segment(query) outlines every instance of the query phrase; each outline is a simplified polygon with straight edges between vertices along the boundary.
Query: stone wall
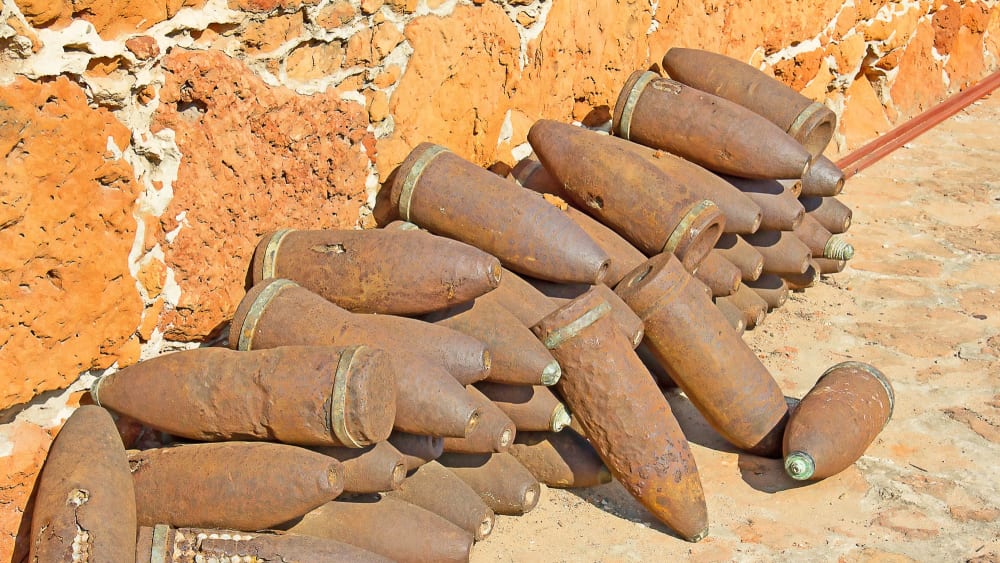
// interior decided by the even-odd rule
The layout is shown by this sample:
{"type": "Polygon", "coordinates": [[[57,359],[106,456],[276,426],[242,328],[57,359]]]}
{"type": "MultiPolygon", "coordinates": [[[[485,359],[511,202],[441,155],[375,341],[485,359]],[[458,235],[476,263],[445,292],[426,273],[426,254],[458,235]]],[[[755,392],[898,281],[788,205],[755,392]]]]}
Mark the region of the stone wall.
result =
{"type": "Polygon", "coordinates": [[[842,121],[831,154],[845,152],[986,76],[1000,61],[1000,12],[994,0],[956,2],[952,0],[512,0],[500,2],[440,0],[3,0],[0,20],[0,373],[0,560],[20,560],[25,546],[14,541],[51,438],[95,376],[156,354],[220,337],[243,291],[248,258],[260,234],[283,225],[304,228],[370,226],[378,187],[413,146],[426,140],[436,141],[483,165],[513,162],[525,152],[526,133],[534,119],[603,120],[629,72],[656,64],[670,45],[706,48],[748,61],[836,110],[842,121]]]}

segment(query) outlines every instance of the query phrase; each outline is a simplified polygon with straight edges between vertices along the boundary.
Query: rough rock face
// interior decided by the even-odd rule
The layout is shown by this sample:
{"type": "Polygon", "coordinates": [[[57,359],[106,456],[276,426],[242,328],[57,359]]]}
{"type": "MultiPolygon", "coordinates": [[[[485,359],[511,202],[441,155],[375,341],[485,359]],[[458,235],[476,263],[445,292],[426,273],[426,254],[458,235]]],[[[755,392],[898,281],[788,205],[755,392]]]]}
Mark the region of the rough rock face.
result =
{"type": "Polygon", "coordinates": [[[897,108],[905,114],[913,115],[929,108],[945,89],[943,80],[941,64],[934,56],[933,49],[935,32],[932,25],[928,20],[917,27],[915,38],[906,47],[899,65],[899,76],[891,88],[892,98],[897,108]]]}
{"type": "Polygon", "coordinates": [[[38,425],[18,421],[6,426],[0,426],[0,449],[7,445],[5,452],[0,454],[0,507],[4,508],[0,513],[0,556],[5,561],[20,561],[27,556],[30,524],[30,513],[29,500],[53,437],[38,425]]]}
{"type": "Polygon", "coordinates": [[[132,209],[140,190],[129,165],[114,154],[129,144],[130,131],[105,110],[89,108],[83,90],[64,77],[43,85],[18,78],[11,86],[0,88],[0,242],[0,367],[0,409],[26,401],[45,391],[66,387],[85,370],[108,367],[119,358],[120,348],[134,332],[144,307],[128,268],[128,254],[137,229],[132,209]]]}
{"type": "Polygon", "coordinates": [[[104,39],[110,39],[119,35],[148,29],[154,25],[172,17],[183,7],[202,7],[206,0],[14,0],[32,24],[41,27],[53,25],[57,27],[67,23],[74,17],[89,20],[104,39]]]}
{"type": "Polygon", "coordinates": [[[174,197],[161,220],[166,264],[175,271],[182,293],[177,309],[164,314],[163,327],[169,339],[192,340],[204,338],[229,319],[242,296],[250,257],[258,240],[266,232],[280,227],[309,228],[351,228],[358,220],[358,208],[366,200],[365,185],[368,160],[359,147],[366,133],[367,118],[361,105],[340,100],[333,92],[303,97],[288,89],[268,87],[242,63],[219,52],[175,52],[162,60],[167,80],[160,93],[160,105],[154,117],[154,129],[172,128],[183,157],[177,180],[173,183],[174,197]]]}

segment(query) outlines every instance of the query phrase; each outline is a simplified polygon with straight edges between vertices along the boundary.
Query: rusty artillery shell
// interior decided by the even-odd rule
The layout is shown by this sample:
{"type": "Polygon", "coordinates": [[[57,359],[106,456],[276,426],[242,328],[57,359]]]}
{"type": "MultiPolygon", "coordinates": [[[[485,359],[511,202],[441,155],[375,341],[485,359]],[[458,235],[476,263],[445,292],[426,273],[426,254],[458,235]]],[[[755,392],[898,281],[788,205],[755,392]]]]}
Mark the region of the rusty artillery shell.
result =
{"type": "Polygon", "coordinates": [[[730,323],[690,281],[678,262],[665,255],[652,259],[623,280],[616,291],[643,319],[647,329],[644,341],[711,426],[735,446],[758,455],[777,457],[787,412],[782,392],[771,375],[754,353],[730,327],[730,323]]]}
{"type": "Polygon", "coordinates": [[[191,444],[158,449],[129,452],[128,459],[136,494],[137,520],[140,526],[151,526],[162,523],[180,527],[211,527],[253,530],[265,529],[299,516],[337,497],[343,490],[343,469],[336,459],[302,448],[281,444],[253,442],[225,442],[205,444],[191,444]]]}
{"type": "Polygon", "coordinates": [[[478,542],[491,534],[495,521],[495,512],[485,504],[478,494],[453,472],[436,462],[429,462],[415,471],[406,478],[399,489],[388,494],[434,513],[473,535],[478,542]]]}
{"type": "Polygon", "coordinates": [[[362,449],[337,447],[325,447],[311,448],[316,452],[329,456],[341,462],[344,474],[344,492],[353,493],[373,493],[393,490],[398,488],[406,476],[407,469],[403,454],[398,451],[388,441],[379,443],[362,449]]]}
{"type": "Polygon", "coordinates": [[[531,326],[550,312],[556,308],[556,304],[525,280],[513,272],[505,270],[501,278],[501,282],[497,289],[481,297],[480,300],[499,304],[509,311],[527,327],[531,326]]]}
{"type": "Polygon", "coordinates": [[[570,416],[565,406],[547,387],[541,386],[509,385],[496,383],[480,382],[474,386],[495,404],[515,425],[517,431],[543,431],[560,432],[570,421],[570,416]]]}
{"type": "Polygon", "coordinates": [[[802,291],[817,284],[821,276],[821,271],[819,266],[814,259],[809,259],[806,270],[800,274],[779,274],[785,281],[791,291],[802,291]]]}
{"type": "Polygon", "coordinates": [[[418,231],[413,232],[382,229],[354,230],[301,230],[283,229],[264,236],[256,247],[252,261],[251,272],[253,284],[269,278],[289,279],[352,312],[404,315],[418,315],[470,300],[496,288],[502,268],[498,259],[468,244],[418,231]]]}
{"type": "Polygon", "coordinates": [[[508,449],[516,434],[516,426],[499,408],[476,388],[469,385],[466,389],[468,395],[481,413],[477,424],[464,438],[454,437],[444,437],[444,452],[479,453],[500,452],[508,449]]]}
{"type": "Polygon", "coordinates": [[[727,301],[735,306],[743,312],[746,329],[752,329],[764,322],[768,309],[768,303],[745,285],[740,283],[739,288],[728,296],[717,298],[721,300],[727,301]]]}
{"type": "Polygon", "coordinates": [[[401,351],[424,356],[445,369],[461,383],[466,384],[482,379],[488,374],[491,360],[487,346],[476,339],[453,330],[414,319],[388,315],[368,315],[351,313],[289,280],[275,279],[261,282],[249,290],[239,305],[232,321],[229,342],[230,348],[241,350],[261,349],[292,345],[324,345],[345,346],[362,344],[388,351],[395,357],[401,351]]]}
{"type": "Polygon", "coordinates": [[[650,147],[665,150],[716,172],[748,178],[799,178],[808,170],[811,155],[794,139],[768,120],[739,105],[717,96],[697,90],[647,71],[636,71],[627,80],[615,104],[612,130],[615,135],[650,147]]]}
{"type": "Polygon", "coordinates": [[[526,280],[553,301],[559,306],[563,305],[585,293],[592,290],[600,295],[612,307],[611,314],[612,318],[635,348],[641,343],[643,336],[643,324],[641,320],[615,292],[608,287],[602,285],[592,286],[584,284],[555,284],[530,279],[526,280]]]}
{"type": "Polygon", "coordinates": [[[699,263],[721,234],[724,227],[725,217],[716,205],[694,193],[683,182],[676,182],[632,150],[626,141],[551,120],[539,120],[529,130],[528,139],[546,170],[561,182],[567,194],[575,204],[614,230],[643,253],[674,252],[687,266],[699,263]]]}
{"type": "Polygon", "coordinates": [[[475,402],[470,400],[462,385],[437,365],[416,354],[397,354],[397,362],[407,362],[403,372],[397,379],[397,411],[393,429],[405,432],[425,435],[463,437],[473,430],[479,422],[481,412],[475,402]]]}
{"type": "Polygon", "coordinates": [[[364,346],[288,346],[273,349],[244,352],[210,347],[171,353],[133,365],[99,380],[91,391],[96,403],[134,418],[147,425],[177,436],[204,441],[240,440],[272,440],[301,445],[339,445],[358,448],[386,439],[391,431],[396,413],[396,375],[388,356],[381,350],[364,346]]]}
{"type": "Polygon", "coordinates": [[[717,297],[729,295],[735,292],[741,283],[742,274],[740,270],[726,259],[713,248],[702,262],[694,275],[711,289],[713,297],[717,297]]]}
{"type": "Polygon", "coordinates": [[[802,398],[789,420],[784,437],[785,470],[790,476],[798,480],[819,480],[836,474],[853,464],[863,453],[890,420],[894,405],[894,391],[886,376],[873,366],[862,362],[848,361],[833,366],[825,371],[810,391],[802,398]]]}
{"type": "Polygon", "coordinates": [[[795,178],[791,179],[781,179],[775,180],[779,183],[794,196],[797,198],[800,197],[802,190],[802,180],[799,178],[795,178]]]}
{"type": "Polygon", "coordinates": [[[803,196],[798,199],[808,215],[812,217],[826,229],[833,234],[841,234],[847,231],[851,224],[853,214],[851,208],[847,206],[834,197],[803,196]]]}
{"type": "Polygon", "coordinates": [[[588,441],[570,427],[560,432],[520,432],[508,453],[515,458],[540,482],[554,488],[582,488],[596,486],[610,482],[613,477],[597,453],[588,441]]]}
{"type": "MultiPolygon", "coordinates": [[[[304,563],[318,561],[381,563],[391,561],[384,557],[348,544],[332,540],[273,531],[265,532],[248,532],[202,528],[173,528],[163,524],[150,527],[144,526],[139,529],[134,559],[138,563],[193,563],[241,561],[274,561],[304,563]]],[[[133,561],[131,557],[117,561],[133,561]]]]}
{"type": "Polygon", "coordinates": [[[697,49],[673,47],[665,55],[662,60],[663,67],[673,79],[692,87],[719,96],[744,107],[768,119],[797,141],[813,156],[819,156],[830,142],[836,128],[836,114],[822,104],[814,101],[748,64],[728,56],[697,49]]]}
{"type": "Polygon", "coordinates": [[[436,459],[443,453],[444,441],[443,437],[412,434],[396,431],[391,434],[388,441],[394,448],[402,454],[407,473],[429,462],[436,459]]]}
{"type": "Polygon", "coordinates": [[[741,280],[745,282],[759,278],[763,271],[764,260],[762,255],[741,237],[728,233],[719,238],[714,250],[724,258],[739,269],[741,273],[741,280]]]}
{"type": "Polygon", "coordinates": [[[568,203],[572,201],[566,192],[561,182],[548,172],[536,156],[532,154],[518,162],[512,169],[512,174],[515,181],[523,187],[542,194],[554,195],[568,203]]]}
{"type": "MultiPolygon", "coordinates": [[[[574,416],[610,471],[625,488],[659,520],[668,525],[689,541],[698,541],[708,534],[708,519],[704,496],[695,461],[669,405],[627,340],[615,326],[609,315],[611,306],[591,290],[547,316],[531,329],[553,353],[564,369],[564,376],[556,386],[574,416]]],[[[673,254],[661,254],[683,270],[673,254]]],[[[706,307],[710,307],[707,296],[699,294],[706,307]]],[[[701,318],[695,324],[703,326],[701,318]]]]}
{"type": "Polygon", "coordinates": [[[640,251],[610,228],[574,207],[568,205],[563,210],[571,220],[583,229],[610,257],[610,261],[608,271],[602,283],[612,288],[626,274],[637,265],[645,260],[645,257],[640,251]]]}
{"type": "Polygon", "coordinates": [[[379,499],[367,497],[329,502],[311,511],[297,521],[286,523],[285,528],[292,533],[331,539],[356,546],[402,563],[410,562],[419,563],[429,561],[452,562],[465,562],[469,560],[473,536],[438,515],[392,496],[384,496],[379,499]]]}
{"type": "Polygon", "coordinates": [[[508,515],[522,515],[532,510],[537,504],[540,497],[540,485],[537,479],[509,453],[473,454],[445,453],[438,461],[456,475],[478,494],[485,504],[497,514],[508,515]]]}
{"type": "Polygon", "coordinates": [[[743,283],[765,301],[770,309],[778,308],[784,305],[788,298],[789,289],[786,282],[780,277],[774,274],[764,274],[756,280],[743,283]]]}
{"type": "Polygon", "coordinates": [[[424,320],[447,327],[476,338],[487,345],[491,353],[492,365],[487,379],[491,381],[527,385],[553,385],[561,375],[560,366],[523,323],[500,304],[492,301],[478,299],[474,302],[463,304],[425,316],[424,320]]]}
{"type": "Polygon", "coordinates": [[[805,212],[803,207],[794,194],[779,182],[775,180],[754,180],[728,176],[721,177],[737,188],[758,205],[762,212],[761,230],[792,230],[800,224],[805,212]]]}
{"type": "Polygon", "coordinates": [[[727,321],[738,334],[742,335],[746,329],[746,318],[744,312],[729,300],[725,299],[716,299],[714,302],[715,305],[723,315],[727,321]]]}
{"type": "Polygon", "coordinates": [[[795,236],[807,246],[814,257],[820,257],[837,260],[848,260],[854,257],[854,247],[838,236],[834,235],[811,216],[807,215],[799,226],[793,230],[795,236]]]}
{"type": "Polygon", "coordinates": [[[75,410],[60,430],[51,447],[39,478],[34,511],[31,517],[29,560],[35,562],[107,561],[130,561],[135,551],[136,503],[124,447],[109,412],[99,407],[86,404],[75,410]]]}
{"type": "Polygon", "coordinates": [[[801,196],[817,196],[826,197],[835,196],[842,191],[845,181],[844,173],[835,163],[825,156],[819,155],[809,168],[801,177],[801,196]]]}
{"type": "Polygon", "coordinates": [[[838,260],[823,258],[814,258],[813,262],[821,274],[839,273],[845,269],[847,262],[846,260],[838,260]]]}
{"type": "Polygon", "coordinates": [[[466,242],[499,258],[506,267],[525,274],[554,281],[600,283],[608,268],[608,256],[575,224],[532,192],[471,163],[438,145],[423,142],[413,150],[396,172],[391,187],[391,200],[403,219],[417,224],[435,233],[466,242]]]}
{"type": "Polygon", "coordinates": [[[767,230],[748,235],[741,235],[744,239],[748,243],[763,256],[764,262],[763,271],[784,276],[804,273],[809,266],[809,261],[812,256],[808,246],[801,241],[790,231],[781,231],[767,230]]]}

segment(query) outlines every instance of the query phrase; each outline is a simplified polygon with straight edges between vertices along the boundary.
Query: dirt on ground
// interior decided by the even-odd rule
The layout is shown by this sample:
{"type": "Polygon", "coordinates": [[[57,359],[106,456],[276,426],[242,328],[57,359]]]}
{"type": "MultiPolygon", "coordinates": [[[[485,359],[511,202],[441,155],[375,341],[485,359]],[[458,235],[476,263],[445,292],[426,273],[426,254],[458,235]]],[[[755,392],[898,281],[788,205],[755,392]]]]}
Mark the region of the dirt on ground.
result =
{"type": "Polygon", "coordinates": [[[696,545],[682,541],[649,515],[617,482],[581,490],[544,489],[536,509],[521,517],[498,517],[494,534],[474,548],[472,561],[664,561],[690,558],[694,560],[897,561],[1000,561],[1000,306],[1000,93],[979,101],[848,181],[841,199],[854,209],[853,226],[845,236],[858,253],[844,272],[823,278],[820,285],[792,295],[788,303],[745,337],[788,396],[801,397],[828,366],[848,359],[869,362],[883,371],[895,386],[895,417],[855,465],[835,477],[804,485],[785,476],[780,462],[739,453],[708,427],[684,396],[671,391],[666,394],[692,445],[708,502],[711,535],[696,545]]]}

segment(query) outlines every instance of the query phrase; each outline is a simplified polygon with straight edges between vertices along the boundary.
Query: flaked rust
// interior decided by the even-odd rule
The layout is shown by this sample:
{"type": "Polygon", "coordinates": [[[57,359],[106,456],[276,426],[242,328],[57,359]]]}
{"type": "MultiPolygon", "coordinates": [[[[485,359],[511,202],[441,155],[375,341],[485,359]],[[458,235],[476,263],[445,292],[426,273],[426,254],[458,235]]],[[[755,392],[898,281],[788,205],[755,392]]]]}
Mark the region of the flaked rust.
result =
{"type": "Polygon", "coordinates": [[[436,462],[429,462],[410,474],[404,481],[399,489],[390,493],[390,495],[427,510],[438,515],[473,535],[477,541],[484,539],[492,533],[495,521],[495,512],[483,502],[479,495],[453,472],[436,462]]]}
{"type": "Polygon", "coordinates": [[[662,149],[716,172],[750,178],[799,178],[808,168],[812,155],[781,128],[746,108],[723,98],[682,84],[647,71],[636,71],[629,77],[620,93],[614,109],[612,130],[615,135],[657,149],[662,149]],[[624,111],[634,98],[632,113],[624,111]]]}
{"type": "Polygon", "coordinates": [[[783,276],[801,274],[807,271],[812,254],[808,246],[800,240],[790,231],[765,230],[749,235],[740,235],[764,258],[763,271],[783,276]]]}
{"type": "MultiPolygon", "coordinates": [[[[657,518],[691,541],[697,541],[707,533],[708,519],[704,495],[694,458],[666,400],[624,336],[610,318],[610,307],[596,292],[590,291],[565,305],[540,321],[532,329],[541,340],[551,342],[550,349],[563,366],[565,374],[556,387],[586,435],[616,479],[657,518]]],[[[681,269],[680,263],[672,255],[663,254],[668,257],[681,269]]]]}
{"type": "Polygon", "coordinates": [[[416,147],[398,169],[390,189],[390,201],[408,214],[404,218],[433,232],[468,243],[497,257],[507,267],[522,273],[554,281],[599,283],[604,277],[608,264],[608,256],[580,228],[536,194],[490,172],[437,145],[422,143],[416,147]],[[423,165],[427,155],[435,152],[435,156],[423,165]],[[410,197],[406,197],[407,187],[411,182],[410,197]]]}
{"type": "Polygon", "coordinates": [[[498,452],[507,451],[516,434],[516,426],[499,408],[475,387],[468,386],[466,390],[467,396],[478,409],[480,414],[477,424],[463,437],[444,437],[444,452],[479,453],[498,452]]]}
{"type": "Polygon", "coordinates": [[[784,438],[785,468],[791,477],[801,480],[819,480],[839,473],[854,463],[865,451],[890,420],[894,406],[894,393],[891,385],[883,373],[873,366],[860,362],[850,361],[835,365],[828,369],[799,403],[790,417],[784,438]]]}
{"type": "Polygon", "coordinates": [[[742,238],[734,234],[726,233],[719,239],[714,250],[740,270],[741,274],[741,281],[747,282],[758,279],[762,275],[764,264],[764,259],[762,255],[742,238]]]}
{"type": "Polygon", "coordinates": [[[610,482],[613,477],[597,453],[587,440],[570,427],[560,432],[520,432],[509,451],[538,481],[550,487],[561,488],[583,488],[596,486],[610,482]]]}
{"type": "Polygon", "coordinates": [[[399,487],[406,475],[407,469],[404,456],[388,442],[381,442],[365,448],[323,447],[311,448],[316,452],[329,456],[340,461],[344,472],[344,493],[373,493],[393,490],[399,487]]]}
{"type": "Polygon", "coordinates": [[[540,500],[541,488],[537,479],[509,453],[478,454],[446,453],[437,461],[452,472],[478,494],[485,504],[497,514],[508,515],[522,515],[532,510],[540,500]]]}
{"type": "Polygon", "coordinates": [[[518,431],[546,431],[559,432],[570,422],[569,414],[564,404],[545,386],[533,385],[512,385],[488,382],[479,382],[474,386],[511,419],[518,431]]]}
{"type": "Polygon", "coordinates": [[[735,446],[758,455],[778,457],[787,411],[781,390],[767,369],[720,312],[675,259],[666,254],[652,259],[625,278],[615,291],[642,317],[646,327],[645,343],[713,428],[735,446]]]}

